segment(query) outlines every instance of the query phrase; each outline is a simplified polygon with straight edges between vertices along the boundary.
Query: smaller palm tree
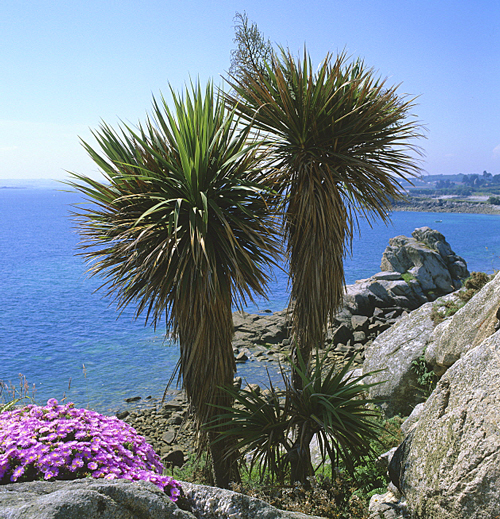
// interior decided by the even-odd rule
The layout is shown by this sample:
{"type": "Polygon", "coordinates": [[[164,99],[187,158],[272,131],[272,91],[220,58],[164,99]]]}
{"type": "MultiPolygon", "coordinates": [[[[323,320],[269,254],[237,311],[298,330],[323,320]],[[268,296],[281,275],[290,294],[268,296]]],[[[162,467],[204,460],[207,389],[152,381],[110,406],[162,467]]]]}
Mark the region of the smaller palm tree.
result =
{"type": "MultiPolygon", "coordinates": [[[[232,306],[243,304],[255,294],[264,295],[269,269],[277,257],[278,249],[274,234],[274,220],[269,211],[261,173],[263,152],[256,141],[249,139],[249,130],[239,125],[234,113],[227,111],[220,96],[215,97],[210,83],[204,93],[199,85],[186,91],[183,98],[172,92],[175,109],[171,110],[163,98],[160,104],[155,101],[153,115],[137,131],[125,126],[119,134],[105,124],[94,134],[101,149],[100,153],[84,142],[86,149],[105,177],[103,182],[76,173],[69,184],[84,195],[91,204],[77,212],[84,256],[91,262],[90,274],[105,277],[103,287],[115,298],[120,308],[132,303],[137,304],[137,316],[143,314],[156,325],[165,318],[167,329],[180,343],[180,372],[183,384],[199,425],[212,420],[217,405],[231,406],[231,397],[220,388],[232,387],[235,365],[231,342],[233,334],[232,306]]],[[[230,481],[239,477],[233,458],[225,456],[229,446],[223,440],[211,448],[216,485],[227,487],[230,481]]],[[[222,421],[210,434],[212,440],[216,439],[224,425],[222,421]]]]}
{"type": "MultiPolygon", "coordinates": [[[[355,375],[351,370],[354,356],[339,369],[335,364],[327,367],[328,351],[321,358],[316,354],[315,360],[309,368],[299,354],[297,363],[290,359],[294,371],[301,377],[302,389],[298,389],[291,384],[286,374],[282,371],[283,380],[285,389],[278,389],[271,383],[267,390],[257,393],[253,389],[236,390],[231,388],[226,390],[235,401],[235,408],[221,408],[221,419],[230,423],[223,433],[224,437],[236,439],[232,449],[250,457],[250,473],[255,465],[259,467],[261,477],[270,476],[282,484],[287,474],[291,484],[297,481],[307,485],[309,476],[314,475],[315,471],[328,460],[337,468],[341,461],[348,471],[354,473],[355,464],[374,453],[373,445],[377,442],[382,428],[375,420],[380,414],[373,405],[376,401],[365,396],[372,385],[363,380],[373,374],[355,375]],[[318,467],[314,467],[311,458],[311,443],[316,436],[321,460],[318,467]]],[[[215,422],[207,428],[217,426],[215,422]]]]}

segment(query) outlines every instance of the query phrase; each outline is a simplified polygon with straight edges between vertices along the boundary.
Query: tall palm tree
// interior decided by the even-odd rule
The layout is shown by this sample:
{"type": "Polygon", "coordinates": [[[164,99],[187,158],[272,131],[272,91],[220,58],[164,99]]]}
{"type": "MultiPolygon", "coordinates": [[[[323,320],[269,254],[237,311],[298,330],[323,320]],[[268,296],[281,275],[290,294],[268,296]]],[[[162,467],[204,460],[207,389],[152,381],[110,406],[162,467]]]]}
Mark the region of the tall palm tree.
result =
{"type": "MultiPolygon", "coordinates": [[[[256,141],[249,140],[248,130],[239,125],[234,113],[227,111],[219,94],[215,97],[210,83],[204,93],[199,85],[187,89],[183,98],[172,92],[175,107],[172,111],[162,97],[161,103],[153,102],[153,114],[137,131],[125,126],[118,133],[104,123],[94,134],[102,152],[82,143],[105,177],[103,183],[73,172],[69,184],[83,194],[93,205],[83,207],[77,214],[84,256],[91,262],[90,273],[104,277],[103,287],[116,299],[119,309],[131,303],[137,304],[137,316],[143,313],[155,326],[164,318],[168,329],[180,343],[180,372],[183,384],[199,425],[211,421],[219,405],[231,405],[230,397],[220,388],[232,386],[235,369],[235,362],[231,343],[233,334],[232,305],[240,305],[257,294],[263,295],[270,267],[277,255],[273,218],[269,212],[261,178],[262,151],[256,141]]],[[[233,457],[225,457],[228,447],[222,442],[213,443],[218,434],[216,429],[210,433],[211,451],[216,485],[226,487],[239,476],[233,457]]]]}
{"type": "MultiPolygon", "coordinates": [[[[233,92],[225,94],[226,102],[248,123],[271,138],[274,157],[273,168],[269,178],[278,192],[284,194],[283,223],[290,265],[291,299],[294,303],[292,318],[292,333],[303,359],[309,359],[312,350],[322,343],[328,321],[342,304],[344,281],[343,259],[357,225],[357,216],[359,212],[370,220],[377,216],[386,221],[392,200],[402,195],[401,181],[419,171],[412,153],[420,151],[411,143],[413,138],[421,136],[420,125],[409,115],[414,102],[396,94],[397,87],[388,87],[359,61],[348,64],[345,54],[340,54],[334,62],[329,54],[315,73],[306,49],[302,60],[295,60],[289,52],[281,49],[281,57],[274,56],[263,71],[242,72],[243,76],[228,80],[233,92]]],[[[300,387],[301,381],[295,372],[294,383],[300,387]]]]}

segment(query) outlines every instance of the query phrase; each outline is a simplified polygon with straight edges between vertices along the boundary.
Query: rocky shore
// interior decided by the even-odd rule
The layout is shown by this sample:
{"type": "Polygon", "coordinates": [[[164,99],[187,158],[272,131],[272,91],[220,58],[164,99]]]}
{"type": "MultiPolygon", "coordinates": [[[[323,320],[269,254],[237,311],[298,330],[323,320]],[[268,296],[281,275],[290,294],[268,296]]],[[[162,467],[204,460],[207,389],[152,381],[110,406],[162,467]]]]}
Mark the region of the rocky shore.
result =
{"type": "Polygon", "coordinates": [[[416,198],[410,197],[407,199],[399,202],[395,202],[392,207],[392,211],[434,212],[447,213],[460,213],[483,214],[489,214],[500,215],[500,206],[489,204],[485,202],[471,200],[465,201],[460,201],[452,199],[416,198]]]}

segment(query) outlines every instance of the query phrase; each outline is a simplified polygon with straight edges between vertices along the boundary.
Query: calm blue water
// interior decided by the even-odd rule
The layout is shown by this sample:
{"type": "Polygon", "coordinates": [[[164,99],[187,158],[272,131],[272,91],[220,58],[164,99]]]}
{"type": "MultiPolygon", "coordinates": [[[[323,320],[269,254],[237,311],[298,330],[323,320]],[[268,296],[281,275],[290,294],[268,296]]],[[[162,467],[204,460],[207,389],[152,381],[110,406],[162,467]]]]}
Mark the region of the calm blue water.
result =
{"type": "MultiPolygon", "coordinates": [[[[50,189],[0,189],[0,380],[17,383],[19,373],[25,375],[29,383],[36,384],[36,400],[41,403],[52,397],[61,399],[64,394],[78,405],[87,406],[103,411],[122,407],[124,398],[137,395],[161,397],[178,357],[178,347],[165,341],[163,335],[164,330],[145,327],[142,320],[134,320],[133,309],[126,310],[118,317],[114,306],[99,293],[94,293],[100,282],[85,275],[86,267],[82,259],[74,254],[78,239],[69,216],[70,204],[78,201],[78,195],[50,189]]],[[[381,256],[391,237],[402,234],[409,236],[416,227],[427,225],[443,233],[455,252],[467,259],[469,270],[493,271],[500,268],[500,217],[487,215],[416,213],[395,212],[392,216],[392,226],[377,225],[372,230],[365,221],[361,221],[361,237],[354,240],[352,257],[346,259],[345,267],[347,284],[379,272],[381,256]]],[[[282,310],[287,304],[287,279],[279,270],[270,288],[270,300],[249,307],[247,311],[282,310]]],[[[265,374],[257,362],[239,366],[239,373],[250,381],[263,382],[265,374]]]]}

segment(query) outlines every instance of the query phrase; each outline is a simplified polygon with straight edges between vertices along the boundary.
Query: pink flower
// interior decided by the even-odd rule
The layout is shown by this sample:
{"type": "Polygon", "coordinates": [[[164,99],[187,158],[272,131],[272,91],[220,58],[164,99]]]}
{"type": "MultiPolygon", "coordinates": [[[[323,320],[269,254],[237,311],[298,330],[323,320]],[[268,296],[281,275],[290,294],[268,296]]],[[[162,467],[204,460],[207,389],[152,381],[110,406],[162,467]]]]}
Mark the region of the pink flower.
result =
{"type": "Polygon", "coordinates": [[[13,482],[17,481],[18,478],[23,475],[25,468],[22,466],[18,466],[14,471],[10,479],[13,482]]]}
{"type": "Polygon", "coordinates": [[[109,479],[119,478],[151,481],[166,492],[174,502],[177,498],[180,488],[177,482],[168,477],[162,475],[163,467],[157,454],[133,428],[114,417],[109,417],[84,409],[75,409],[73,404],[59,405],[56,399],[50,399],[45,407],[31,405],[11,411],[0,413],[0,484],[12,481],[25,481],[43,478],[47,480],[55,478],[70,479],[86,477],[90,470],[93,478],[105,477],[109,479]]]}

